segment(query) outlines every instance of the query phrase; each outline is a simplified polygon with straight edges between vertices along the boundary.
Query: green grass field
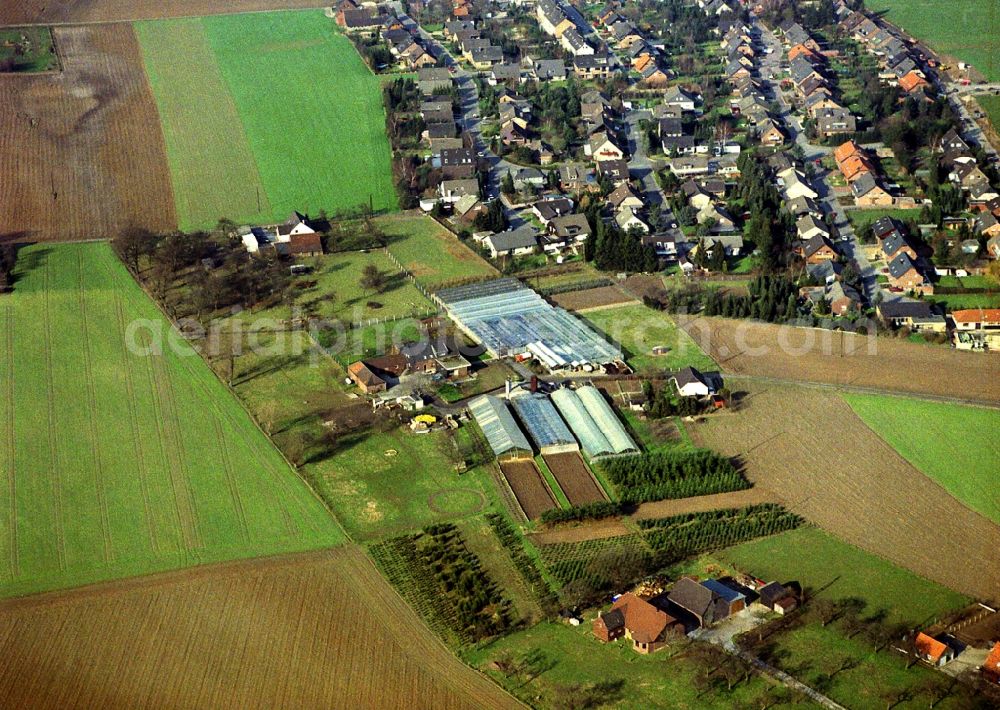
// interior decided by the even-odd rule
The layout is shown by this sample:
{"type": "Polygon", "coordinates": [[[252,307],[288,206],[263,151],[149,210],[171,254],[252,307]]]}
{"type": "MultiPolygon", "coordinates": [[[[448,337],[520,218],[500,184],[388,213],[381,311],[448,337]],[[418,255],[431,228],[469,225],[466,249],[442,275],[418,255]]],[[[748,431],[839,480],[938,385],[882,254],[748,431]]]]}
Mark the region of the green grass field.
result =
{"type": "Polygon", "coordinates": [[[864,422],[917,468],[934,480],[961,502],[1000,525],[1000,498],[998,494],[997,463],[1000,459],[1000,441],[996,438],[1000,427],[1000,412],[990,409],[875,395],[844,394],[846,401],[864,422]]]}
{"type": "Polygon", "coordinates": [[[869,224],[882,217],[892,217],[900,220],[919,219],[920,209],[895,209],[889,208],[883,209],[873,208],[871,209],[853,209],[845,211],[849,220],[855,228],[859,228],[869,224]]]}
{"type": "Polygon", "coordinates": [[[986,114],[995,130],[1000,134],[1000,96],[990,94],[976,96],[977,101],[986,114]]]}
{"type": "Polygon", "coordinates": [[[856,597],[866,601],[866,611],[869,615],[885,609],[890,621],[924,622],[961,607],[970,600],[961,595],[924,579],[891,563],[839,540],[816,528],[802,527],[794,530],[738,545],[713,554],[718,559],[759,578],[784,582],[795,580],[832,600],[856,597]]]}
{"type": "Polygon", "coordinates": [[[991,81],[1000,81],[1000,10],[994,0],[953,0],[944,4],[938,0],[869,0],[865,5],[871,11],[887,11],[886,18],[919,39],[926,41],[937,51],[972,64],[991,81]]]}
{"type": "Polygon", "coordinates": [[[581,697],[580,686],[588,690],[601,683],[606,685],[595,694],[601,699],[600,707],[642,708],[661,707],[681,708],[791,707],[789,694],[756,675],[728,690],[725,682],[712,684],[702,692],[694,679],[703,662],[687,655],[688,641],[679,641],[649,656],[643,656],[631,650],[631,643],[624,638],[607,645],[594,638],[589,617],[582,625],[575,628],[563,623],[542,622],[526,630],[515,632],[484,647],[464,653],[467,662],[480,669],[516,696],[532,706],[541,708],[574,707],[571,703],[581,697]],[[505,660],[524,667],[523,673],[506,675],[489,664],[498,660],[505,660]]]}
{"type": "Polygon", "coordinates": [[[165,345],[161,355],[137,355],[126,343],[144,344],[150,330],[168,332],[168,323],[122,267],[106,244],[27,246],[19,254],[15,292],[0,299],[0,381],[5,389],[0,407],[0,596],[18,595],[215,561],[323,547],[341,542],[343,533],[316,497],[288,466],[235,400],[186,344],[178,352],[165,345]]]}
{"type": "Polygon", "coordinates": [[[365,432],[349,437],[332,457],[308,466],[308,472],[316,480],[347,530],[358,540],[372,540],[418,529],[433,523],[459,519],[483,511],[492,501],[495,489],[482,468],[476,468],[460,474],[455,470],[457,450],[448,433],[412,434],[402,428],[386,432],[365,432]]]}
{"type": "Polygon", "coordinates": [[[600,331],[622,346],[628,363],[636,370],[642,372],[669,369],[677,369],[689,365],[702,370],[716,370],[715,364],[682,329],[678,328],[669,315],[642,305],[626,305],[586,313],[584,317],[600,331]],[[661,345],[667,346],[669,350],[666,355],[656,356],[651,354],[652,347],[661,345]]]}
{"type": "Polygon", "coordinates": [[[0,29],[0,66],[11,61],[10,71],[20,73],[42,72],[57,69],[59,64],[55,51],[51,30],[46,27],[15,27],[0,29]],[[21,54],[17,51],[21,47],[21,54]]]}
{"type": "Polygon", "coordinates": [[[208,227],[224,216],[239,222],[282,221],[293,210],[317,214],[321,208],[335,214],[370,202],[377,211],[397,208],[378,77],[370,74],[348,39],[337,32],[334,22],[318,11],[241,14],[190,19],[149,21],[136,23],[148,73],[161,115],[181,228],[208,227]]]}
{"type": "Polygon", "coordinates": [[[364,323],[372,319],[382,319],[426,314],[437,310],[436,306],[427,298],[404,276],[382,250],[366,252],[347,252],[300,259],[299,262],[314,267],[312,272],[297,278],[301,287],[294,290],[293,302],[258,311],[246,319],[251,323],[264,318],[283,320],[292,316],[294,308],[304,315],[339,321],[345,324],[364,323]],[[382,292],[363,288],[360,283],[364,268],[373,264],[383,273],[385,281],[382,292]]]}
{"type": "Polygon", "coordinates": [[[381,217],[375,222],[389,238],[389,250],[422,285],[431,289],[455,280],[476,277],[486,277],[498,275],[496,269],[430,217],[414,213],[401,213],[381,217]]]}

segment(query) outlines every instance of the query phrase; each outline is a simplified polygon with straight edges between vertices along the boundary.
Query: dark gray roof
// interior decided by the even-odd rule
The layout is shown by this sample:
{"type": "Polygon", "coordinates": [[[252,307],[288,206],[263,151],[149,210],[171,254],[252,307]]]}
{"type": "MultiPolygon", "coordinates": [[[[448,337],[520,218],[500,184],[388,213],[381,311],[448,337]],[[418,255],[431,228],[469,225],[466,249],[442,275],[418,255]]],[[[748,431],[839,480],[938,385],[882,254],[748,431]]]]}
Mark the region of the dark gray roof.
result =
{"type": "Polygon", "coordinates": [[[933,314],[930,304],[925,301],[898,299],[894,301],[884,301],[878,305],[877,309],[881,316],[888,319],[899,318],[930,318],[933,314]]]}
{"type": "Polygon", "coordinates": [[[900,278],[912,269],[915,269],[915,264],[906,252],[900,252],[888,265],[890,275],[894,278],[900,278]]]}
{"type": "Polygon", "coordinates": [[[788,595],[789,593],[783,585],[775,581],[769,583],[758,590],[759,599],[762,604],[768,607],[773,607],[774,603],[788,595]]]}
{"type": "Polygon", "coordinates": [[[624,616],[620,608],[601,614],[600,616],[606,627],[610,631],[611,631],[623,628],[625,624],[624,616]]]}
{"type": "Polygon", "coordinates": [[[701,372],[694,368],[689,366],[682,369],[677,372],[674,377],[678,386],[681,387],[687,384],[700,383],[707,386],[707,380],[701,372]]]}
{"type": "Polygon", "coordinates": [[[503,232],[487,237],[496,252],[505,252],[517,249],[537,246],[537,238],[534,228],[529,225],[525,225],[516,229],[503,232]]]}

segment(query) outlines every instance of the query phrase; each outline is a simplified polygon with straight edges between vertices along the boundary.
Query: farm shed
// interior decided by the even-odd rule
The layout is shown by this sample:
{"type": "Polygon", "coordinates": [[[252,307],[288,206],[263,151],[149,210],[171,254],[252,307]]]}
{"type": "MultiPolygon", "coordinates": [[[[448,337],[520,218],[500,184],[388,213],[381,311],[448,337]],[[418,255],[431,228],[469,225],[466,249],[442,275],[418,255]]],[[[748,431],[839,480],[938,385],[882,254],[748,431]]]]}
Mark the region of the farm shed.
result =
{"type": "Polygon", "coordinates": [[[543,455],[579,451],[579,445],[547,396],[537,393],[519,395],[512,398],[511,403],[525,427],[530,437],[543,455]]]}
{"type": "Polygon", "coordinates": [[[604,434],[612,448],[615,454],[637,452],[639,449],[625,429],[614,411],[597,388],[589,385],[577,388],[576,393],[589,415],[604,434]]]}
{"type": "Polygon", "coordinates": [[[532,458],[532,451],[529,442],[517,424],[504,401],[494,396],[481,396],[471,401],[468,406],[470,412],[482,430],[494,454],[501,459],[532,458]]]}
{"type": "Polygon", "coordinates": [[[591,458],[615,453],[614,447],[609,442],[602,429],[589,413],[575,390],[567,388],[561,388],[552,393],[551,397],[552,401],[564,418],[579,441],[584,452],[591,458]]]}
{"type": "Polygon", "coordinates": [[[553,307],[536,293],[515,279],[507,278],[441,290],[436,294],[451,318],[469,336],[479,342],[496,358],[530,353],[551,371],[597,367],[622,361],[621,351],[574,316],[562,309],[553,307]]]}

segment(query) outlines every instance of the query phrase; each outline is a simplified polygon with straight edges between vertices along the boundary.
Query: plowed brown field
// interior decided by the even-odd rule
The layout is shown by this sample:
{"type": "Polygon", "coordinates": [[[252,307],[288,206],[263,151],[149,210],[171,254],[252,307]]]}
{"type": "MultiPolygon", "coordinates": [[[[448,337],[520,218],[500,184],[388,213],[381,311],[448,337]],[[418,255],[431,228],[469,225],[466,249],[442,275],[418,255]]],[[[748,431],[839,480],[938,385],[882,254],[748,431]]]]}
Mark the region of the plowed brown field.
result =
{"type": "Polygon", "coordinates": [[[530,519],[537,519],[547,510],[556,507],[556,502],[533,461],[512,461],[501,463],[501,470],[524,513],[530,519]]]}
{"type": "Polygon", "coordinates": [[[0,706],[21,708],[168,707],[352,707],[473,708],[518,706],[515,700],[452,656],[377,572],[358,547],[326,552],[229,564],[0,603],[0,706]]]}
{"type": "Polygon", "coordinates": [[[0,25],[61,23],[109,22],[258,11],[325,7],[323,3],[315,0],[51,0],[11,0],[0,3],[0,25]]]}
{"type": "Polygon", "coordinates": [[[855,414],[839,395],[801,387],[753,383],[740,386],[749,393],[737,415],[712,417],[689,428],[697,444],[743,459],[747,476],[761,492],[768,492],[795,512],[841,538],[952,589],[985,600],[1000,600],[1000,567],[997,563],[997,552],[1000,548],[1000,527],[966,507],[914,467],[874,433],[855,414]]]}
{"type": "Polygon", "coordinates": [[[551,300],[557,305],[567,310],[581,312],[628,303],[640,303],[637,299],[626,294],[623,290],[616,286],[603,286],[595,288],[568,292],[552,296],[551,300]]]}
{"type": "Polygon", "coordinates": [[[1000,358],[884,337],[872,338],[869,350],[869,338],[814,329],[718,318],[695,318],[680,324],[726,373],[882,389],[983,401],[1000,402],[1000,358]]]}
{"type": "MultiPolygon", "coordinates": [[[[157,110],[143,67],[139,45],[130,24],[58,28],[53,32],[65,67],[62,72],[42,74],[0,74],[0,206],[0,240],[64,240],[111,237],[131,224],[162,232],[176,227],[173,195],[157,110]]],[[[8,10],[23,3],[1,3],[8,10]]]]}
{"type": "Polygon", "coordinates": [[[556,480],[572,505],[577,506],[606,501],[606,496],[589,471],[578,453],[571,453],[550,454],[543,457],[556,480]]]}

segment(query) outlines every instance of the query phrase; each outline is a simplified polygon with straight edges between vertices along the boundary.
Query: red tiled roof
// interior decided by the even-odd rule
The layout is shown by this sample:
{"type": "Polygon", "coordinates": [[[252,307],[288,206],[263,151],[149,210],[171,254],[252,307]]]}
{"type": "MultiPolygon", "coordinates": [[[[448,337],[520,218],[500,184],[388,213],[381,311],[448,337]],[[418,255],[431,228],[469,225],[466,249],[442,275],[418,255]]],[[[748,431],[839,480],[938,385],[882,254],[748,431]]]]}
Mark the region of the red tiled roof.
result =
{"type": "Polygon", "coordinates": [[[915,640],[915,646],[918,652],[932,662],[937,663],[948,648],[945,644],[933,638],[922,632],[919,632],[915,640]]]}
{"type": "Polygon", "coordinates": [[[1000,309],[967,309],[952,311],[952,318],[957,323],[971,323],[980,322],[986,324],[1000,324],[1000,309]]]}
{"type": "Polygon", "coordinates": [[[996,674],[1000,674],[1000,642],[997,642],[992,649],[982,667],[982,670],[996,674]]]}
{"type": "Polygon", "coordinates": [[[612,610],[620,609],[625,619],[625,626],[628,630],[633,640],[639,643],[651,643],[657,640],[663,632],[667,625],[675,621],[671,616],[659,610],[651,604],[631,593],[625,593],[612,605],[612,610]]]}

